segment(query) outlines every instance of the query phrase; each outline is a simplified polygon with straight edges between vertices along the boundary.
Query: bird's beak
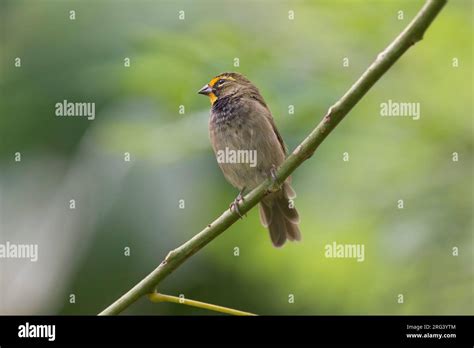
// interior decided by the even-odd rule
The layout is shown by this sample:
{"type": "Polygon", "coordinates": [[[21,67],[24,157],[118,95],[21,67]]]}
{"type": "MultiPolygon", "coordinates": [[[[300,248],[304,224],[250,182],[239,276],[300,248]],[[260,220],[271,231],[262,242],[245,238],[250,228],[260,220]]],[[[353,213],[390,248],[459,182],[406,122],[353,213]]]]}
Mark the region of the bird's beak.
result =
{"type": "Polygon", "coordinates": [[[208,95],[212,93],[213,91],[213,89],[207,84],[203,86],[198,92],[198,94],[208,95]]]}

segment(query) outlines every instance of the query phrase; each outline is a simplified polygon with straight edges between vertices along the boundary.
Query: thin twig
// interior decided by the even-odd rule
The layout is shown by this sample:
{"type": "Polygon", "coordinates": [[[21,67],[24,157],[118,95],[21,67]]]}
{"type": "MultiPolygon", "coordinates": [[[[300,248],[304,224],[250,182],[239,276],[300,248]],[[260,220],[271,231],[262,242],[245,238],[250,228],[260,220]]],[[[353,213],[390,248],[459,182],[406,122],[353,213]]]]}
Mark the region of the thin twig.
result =
{"type": "Polygon", "coordinates": [[[162,294],[156,292],[148,295],[150,301],[157,303],[162,302],[168,302],[186,305],[218,312],[224,313],[237,316],[255,316],[255,314],[234,309],[207,303],[174,296],[162,294]]]}
{"type": "MultiPolygon", "coordinates": [[[[282,182],[299,166],[310,157],[327,136],[370,89],[411,46],[422,39],[426,30],[446,3],[446,0],[428,0],[413,20],[387,48],[378,55],[376,59],[348,91],[332,106],[319,124],[287,158],[277,171],[276,176],[278,181],[282,182]]],[[[169,253],[161,264],[131,289],[98,315],[110,315],[119,314],[142,296],[154,292],[154,288],[166,277],[198,251],[227,229],[240,218],[237,213],[226,210],[223,214],[191,239],[169,253]]],[[[239,207],[240,212],[244,214],[260,202],[272,185],[271,180],[267,180],[247,194],[239,207]]]]}

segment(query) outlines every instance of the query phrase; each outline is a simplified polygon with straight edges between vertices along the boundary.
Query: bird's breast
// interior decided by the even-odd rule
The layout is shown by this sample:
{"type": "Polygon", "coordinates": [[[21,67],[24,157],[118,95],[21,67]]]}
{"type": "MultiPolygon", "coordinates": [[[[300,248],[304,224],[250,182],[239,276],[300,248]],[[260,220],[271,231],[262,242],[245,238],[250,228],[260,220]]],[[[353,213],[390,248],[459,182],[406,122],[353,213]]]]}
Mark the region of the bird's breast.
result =
{"type": "Polygon", "coordinates": [[[250,188],[254,187],[266,177],[264,157],[261,152],[262,148],[260,142],[264,139],[263,134],[258,134],[259,128],[257,124],[259,119],[251,116],[245,107],[238,107],[226,105],[218,109],[212,108],[209,124],[209,132],[212,146],[216,156],[217,161],[227,180],[234,186],[240,189],[244,187],[250,188]]]}

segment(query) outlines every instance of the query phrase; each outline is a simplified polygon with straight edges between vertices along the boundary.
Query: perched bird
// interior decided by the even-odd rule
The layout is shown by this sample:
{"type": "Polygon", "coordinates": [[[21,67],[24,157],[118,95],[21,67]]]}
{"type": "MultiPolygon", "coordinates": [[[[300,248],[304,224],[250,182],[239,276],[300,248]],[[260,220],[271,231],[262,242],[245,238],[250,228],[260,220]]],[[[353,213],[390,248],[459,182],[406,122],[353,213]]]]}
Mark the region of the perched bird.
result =
{"type": "MultiPolygon", "coordinates": [[[[251,83],[248,79],[239,73],[230,72],[218,75],[197,92],[210,97],[211,107],[209,125],[209,133],[212,146],[218,160],[219,165],[227,181],[241,191],[231,206],[240,215],[238,204],[242,199],[244,191],[253,189],[266,179],[274,176],[275,169],[283,162],[286,156],[286,147],[280,134],[276,127],[271,113],[257,87],[251,83]]],[[[263,226],[269,229],[271,240],[274,246],[280,247],[288,240],[300,240],[301,236],[298,225],[299,221],[299,216],[291,201],[296,195],[290,185],[290,177],[283,184],[280,190],[268,194],[260,203],[260,219],[263,226]]]]}

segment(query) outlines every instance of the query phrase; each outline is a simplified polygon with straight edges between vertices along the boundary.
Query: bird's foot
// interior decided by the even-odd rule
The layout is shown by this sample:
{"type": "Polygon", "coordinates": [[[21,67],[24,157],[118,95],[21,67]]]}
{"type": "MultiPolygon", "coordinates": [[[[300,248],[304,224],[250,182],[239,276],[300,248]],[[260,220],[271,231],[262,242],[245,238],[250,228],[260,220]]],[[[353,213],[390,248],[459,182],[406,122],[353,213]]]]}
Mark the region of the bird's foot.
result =
{"type": "Polygon", "coordinates": [[[276,192],[280,190],[281,189],[281,185],[278,181],[277,174],[277,168],[273,164],[271,168],[270,171],[270,175],[271,185],[267,188],[268,193],[276,192]]]}
{"type": "Polygon", "coordinates": [[[239,193],[237,197],[234,200],[229,206],[229,208],[231,211],[235,211],[239,216],[242,219],[244,215],[246,216],[246,214],[243,215],[241,213],[238,206],[239,202],[244,202],[243,191],[245,190],[245,186],[239,193]]]}

